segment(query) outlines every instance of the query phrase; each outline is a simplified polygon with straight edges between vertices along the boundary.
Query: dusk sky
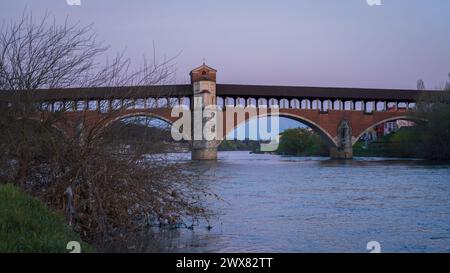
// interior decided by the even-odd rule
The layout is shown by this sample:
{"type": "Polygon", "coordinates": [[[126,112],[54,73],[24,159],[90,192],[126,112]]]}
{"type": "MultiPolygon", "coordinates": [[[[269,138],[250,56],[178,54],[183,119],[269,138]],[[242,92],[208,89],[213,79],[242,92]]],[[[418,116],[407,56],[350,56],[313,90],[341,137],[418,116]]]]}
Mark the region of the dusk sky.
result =
{"type": "Polygon", "coordinates": [[[143,55],[152,56],[152,45],[154,41],[159,59],[176,55],[177,83],[184,83],[189,80],[188,71],[201,64],[204,57],[207,64],[218,70],[218,82],[223,83],[356,87],[395,88],[416,88],[416,81],[422,78],[430,89],[442,84],[450,71],[450,0],[382,0],[382,6],[369,6],[365,0],[244,1],[169,0],[161,1],[81,0],[81,6],[69,6],[65,0],[2,0],[0,4],[0,16],[2,23],[18,19],[26,5],[36,18],[47,11],[62,21],[67,15],[71,21],[80,21],[83,25],[92,23],[100,39],[111,45],[113,51],[120,51],[126,48],[129,55],[136,61],[143,55]]]}

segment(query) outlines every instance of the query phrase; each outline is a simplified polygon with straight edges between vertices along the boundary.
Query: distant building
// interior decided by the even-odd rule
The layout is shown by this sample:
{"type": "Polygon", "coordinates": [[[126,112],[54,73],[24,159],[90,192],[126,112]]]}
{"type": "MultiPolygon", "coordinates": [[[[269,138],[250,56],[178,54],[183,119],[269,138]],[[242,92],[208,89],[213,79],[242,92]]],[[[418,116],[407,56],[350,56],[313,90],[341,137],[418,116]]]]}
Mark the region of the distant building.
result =
{"type": "Polygon", "coordinates": [[[396,131],[403,127],[410,127],[415,125],[415,123],[411,121],[405,120],[395,120],[397,121],[388,122],[384,123],[384,135],[386,135],[396,131]]]}
{"type": "Polygon", "coordinates": [[[398,130],[399,128],[397,121],[393,121],[389,122],[384,122],[386,123],[382,124],[383,132],[383,136],[389,134],[398,130]]]}
{"type": "Polygon", "coordinates": [[[365,141],[368,142],[373,141],[377,139],[377,130],[376,132],[375,128],[370,128],[364,133],[360,139],[365,141]]]}
{"type": "Polygon", "coordinates": [[[361,140],[371,141],[375,141],[378,138],[382,137],[398,130],[403,127],[410,127],[415,125],[415,123],[411,121],[403,120],[397,120],[395,121],[391,121],[380,124],[368,130],[361,138],[361,140]]]}
{"type": "Polygon", "coordinates": [[[397,125],[398,123],[399,128],[404,127],[410,127],[415,126],[415,123],[413,121],[403,120],[397,120],[397,125]]]}

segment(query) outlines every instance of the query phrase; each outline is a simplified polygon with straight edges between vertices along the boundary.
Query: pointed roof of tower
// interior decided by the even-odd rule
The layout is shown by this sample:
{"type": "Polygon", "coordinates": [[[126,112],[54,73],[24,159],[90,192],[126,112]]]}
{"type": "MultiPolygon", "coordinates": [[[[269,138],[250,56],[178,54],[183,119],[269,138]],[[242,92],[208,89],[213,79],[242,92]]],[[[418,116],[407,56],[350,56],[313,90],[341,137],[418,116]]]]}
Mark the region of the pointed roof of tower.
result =
{"type": "Polygon", "coordinates": [[[202,81],[206,80],[207,81],[216,81],[216,76],[217,70],[214,69],[208,66],[204,63],[202,65],[190,71],[191,82],[202,81]]]}
{"type": "Polygon", "coordinates": [[[200,66],[190,71],[190,74],[194,73],[192,72],[197,72],[203,70],[205,70],[217,72],[217,70],[207,65],[203,62],[204,63],[200,66]]]}

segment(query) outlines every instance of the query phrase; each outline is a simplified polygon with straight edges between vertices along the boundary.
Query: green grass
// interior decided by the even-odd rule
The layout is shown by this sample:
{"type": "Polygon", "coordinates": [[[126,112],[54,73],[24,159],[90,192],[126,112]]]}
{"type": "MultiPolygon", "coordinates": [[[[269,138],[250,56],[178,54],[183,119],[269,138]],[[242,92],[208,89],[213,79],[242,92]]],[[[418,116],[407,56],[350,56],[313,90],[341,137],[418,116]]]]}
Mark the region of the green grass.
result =
{"type": "Polygon", "coordinates": [[[81,252],[91,252],[91,248],[86,243],[82,242],[79,236],[66,224],[62,215],[50,210],[47,206],[37,199],[26,194],[13,185],[8,184],[6,185],[0,185],[0,252],[66,252],[71,252],[66,249],[68,241],[77,241],[81,243],[81,252]]]}

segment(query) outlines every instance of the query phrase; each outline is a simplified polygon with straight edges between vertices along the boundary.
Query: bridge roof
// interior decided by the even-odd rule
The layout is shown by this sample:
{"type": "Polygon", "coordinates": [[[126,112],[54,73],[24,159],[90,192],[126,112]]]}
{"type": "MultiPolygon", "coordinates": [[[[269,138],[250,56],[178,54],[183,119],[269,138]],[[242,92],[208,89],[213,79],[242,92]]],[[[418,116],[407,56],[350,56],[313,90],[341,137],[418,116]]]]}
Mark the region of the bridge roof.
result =
{"type": "Polygon", "coordinates": [[[217,96],[224,96],[258,97],[291,98],[314,98],[343,99],[351,99],[376,100],[380,99],[389,100],[402,100],[411,101],[415,100],[422,91],[416,90],[386,89],[354,88],[324,87],[308,87],[286,86],[247,85],[223,84],[217,84],[217,96]]]}
{"type": "MultiPolygon", "coordinates": [[[[175,96],[188,96],[192,95],[192,88],[190,84],[185,85],[167,85],[145,86],[119,87],[104,87],[82,88],[47,89],[37,90],[27,93],[31,96],[32,100],[39,101],[43,101],[47,100],[51,101],[66,100],[79,100],[83,99],[90,100],[113,99],[138,98],[175,96]]],[[[20,93],[20,91],[13,92],[9,91],[0,91],[0,100],[7,100],[11,98],[11,95],[15,95],[20,93]]]]}
{"type": "MultiPolygon", "coordinates": [[[[414,90],[388,89],[352,88],[324,87],[307,87],[285,86],[249,85],[222,84],[217,84],[216,89],[217,96],[251,97],[256,98],[262,97],[267,98],[298,98],[321,99],[342,99],[365,100],[393,100],[414,101],[422,91],[414,90]]],[[[192,88],[190,84],[182,85],[169,85],[147,86],[121,87],[72,88],[62,89],[38,90],[30,92],[32,100],[39,101],[76,100],[85,99],[89,100],[123,98],[137,98],[177,96],[192,96],[192,88]]],[[[0,91],[0,100],[4,101],[8,101],[12,99],[18,99],[16,95],[24,93],[7,91],[0,91]]]]}

